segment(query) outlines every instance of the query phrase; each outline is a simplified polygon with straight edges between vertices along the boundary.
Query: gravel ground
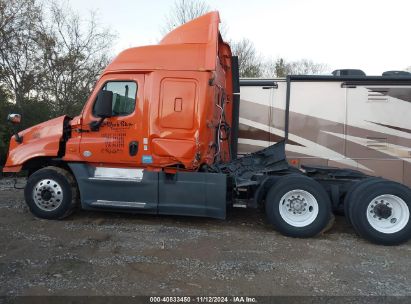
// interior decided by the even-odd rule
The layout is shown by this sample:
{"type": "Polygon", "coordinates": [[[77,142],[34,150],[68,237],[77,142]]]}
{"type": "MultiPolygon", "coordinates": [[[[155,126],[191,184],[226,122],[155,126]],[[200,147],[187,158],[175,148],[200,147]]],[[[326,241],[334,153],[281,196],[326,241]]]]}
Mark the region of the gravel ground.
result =
{"type": "MultiPolygon", "coordinates": [[[[214,295],[394,295],[398,296],[411,295],[411,242],[397,247],[387,247],[374,245],[356,236],[343,217],[337,217],[334,227],[328,232],[316,238],[308,239],[294,239],[285,237],[272,230],[266,223],[261,211],[240,209],[231,211],[226,221],[199,218],[118,214],[114,213],[78,211],[67,219],[60,221],[39,220],[31,215],[23,201],[23,191],[14,189],[12,180],[3,178],[0,182],[0,295],[214,295]]],[[[24,184],[24,180],[19,180],[19,185],[24,184]]]]}

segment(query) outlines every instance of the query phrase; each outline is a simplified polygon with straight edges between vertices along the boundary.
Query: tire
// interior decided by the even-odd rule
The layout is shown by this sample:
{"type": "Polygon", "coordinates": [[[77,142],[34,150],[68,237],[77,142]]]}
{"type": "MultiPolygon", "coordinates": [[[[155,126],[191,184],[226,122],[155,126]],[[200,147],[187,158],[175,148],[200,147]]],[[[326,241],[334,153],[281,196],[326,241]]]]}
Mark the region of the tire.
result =
{"type": "Polygon", "coordinates": [[[350,211],[351,220],[354,228],[359,235],[371,242],[384,245],[397,245],[408,241],[411,237],[411,223],[410,219],[411,207],[411,190],[405,186],[392,181],[380,180],[380,181],[369,183],[364,190],[351,202],[350,211]]]}
{"type": "Polygon", "coordinates": [[[78,189],[74,177],[67,171],[61,168],[51,166],[39,170],[32,174],[28,179],[24,192],[26,202],[31,212],[37,217],[45,219],[62,219],[70,215],[74,210],[78,203],[78,189]]]}
{"type": "Polygon", "coordinates": [[[377,177],[368,177],[353,184],[347,192],[347,193],[344,199],[344,214],[347,222],[351,225],[352,225],[350,217],[350,206],[353,199],[357,197],[363,190],[367,185],[376,181],[380,181],[384,179],[377,177]]]}
{"type": "Polygon", "coordinates": [[[348,217],[349,222],[353,227],[357,234],[359,235],[355,226],[357,224],[352,222],[352,218],[355,211],[354,211],[353,207],[356,203],[360,196],[367,191],[368,187],[369,187],[374,184],[380,182],[386,182],[388,181],[382,178],[375,178],[371,177],[366,179],[353,191],[350,199],[350,203],[348,205],[348,214],[347,219],[348,217]]]}
{"type": "Polygon", "coordinates": [[[269,190],[266,197],[265,208],[268,221],[274,226],[276,230],[286,236],[306,238],[315,236],[322,232],[332,224],[332,218],[331,203],[327,193],[320,184],[316,181],[303,175],[291,174],[281,178],[269,190]]]}

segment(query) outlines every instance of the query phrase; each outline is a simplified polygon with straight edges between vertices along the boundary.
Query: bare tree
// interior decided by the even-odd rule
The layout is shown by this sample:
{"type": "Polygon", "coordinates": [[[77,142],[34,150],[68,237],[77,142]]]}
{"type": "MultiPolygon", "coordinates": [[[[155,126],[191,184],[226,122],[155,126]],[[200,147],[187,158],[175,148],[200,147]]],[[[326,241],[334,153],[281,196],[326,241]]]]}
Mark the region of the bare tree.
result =
{"type": "Polygon", "coordinates": [[[257,53],[254,44],[249,40],[245,38],[239,41],[231,41],[230,43],[233,55],[238,56],[239,64],[239,69],[240,77],[247,77],[252,78],[261,77],[263,72],[263,66],[262,61],[260,57],[257,53]]]}
{"type": "MultiPolygon", "coordinates": [[[[164,35],[181,25],[201,16],[211,11],[212,9],[207,3],[201,0],[176,0],[170,10],[169,14],[165,18],[165,25],[161,29],[161,33],[164,35]]],[[[227,23],[221,22],[219,29],[221,34],[223,38],[227,36],[228,28],[227,23]]]]}
{"type": "MultiPolygon", "coordinates": [[[[166,18],[166,22],[162,30],[163,34],[167,33],[179,26],[208,12],[211,11],[211,7],[206,2],[199,0],[177,0],[171,9],[169,14],[166,18]]],[[[239,41],[231,41],[230,43],[233,54],[239,56],[239,61],[240,77],[258,77],[262,75],[261,68],[262,66],[261,61],[257,55],[254,45],[249,39],[243,39],[239,41]]],[[[226,36],[227,26],[223,23],[220,27],[221,36],[226,36]]]]}
{"type": "Polygon", "coordinates": [[[406,71],[411,72],[411,67],[410,65],[407,69],[406,67],[406,71]]]}
{"type": "MultiPolygon", "coordinates": [[[[24,117],[22,127],[28,127],[57,115],[66,114],[70,115],[77,114],[82,105],[86,100],[97,78],[110,59],[113,36],[109,30],[99,28],[93,13],[87,21],[81,18],[62,2],[51,3],[39,0],[0,0],[0,116],[2,120],[9,111],[19,111],[24,117]],[[39,3],[48,3],[48,7],[43,7],[39,3]]],[[[0,124],[0,156],[2,161],[12,131],[0,124]]]]}
{"type": "Polygon", "coordinates": [[[52,104],[54,114],[66,114],[73,115],[78,113],[93,87],[95,82],[102,71],[109,61],[109,57],[113,43],[114,35],[108,30],[103,28],[99,28],[94,13],[91,14],[88,20],[83,20],[79,15],[75,13],[66,5],[53,2],[50,7],[50,16],[47,22],[42,22],[42,35],[39,42],[43,57],[42,61],[44,70],[42,90],[43,98],[47,100],[52,104]]]}
{"type": "MultiPolygon", "coordinates": [[[[179,26],[208,12],[211,11],[211,7],[205,2],[201,0],[177,0],[174,4],[166,18],[166,22],[162,30],[163,34],[165,34],[179,26]]],[[[246,38],[239,41],[232,41],[230,43],[233,54],[239,56],[239,61],[240,77],[260,77],[262,74],[262,62],[258,55],[252,42],[246,38]]],[[[223,22],[220,27],[220,31],[223,37],[226,36],[228,28],[223,22]]]]}
{"type": "Polygon", "coordinates": [[[317,75],[323,73],[327,69],[327,65],[320,63],[316,63],[311,60],[305,59],[300,59],[302,60],[295,61],[290,63],[290,66],[291,74],[298,75],[317,75]]]}
{"type": "Polygon", "coordinates": [[[38,81],[39,73],[39,54],[36,42],[39,32],[39,26],[41,19],[41,7],[33,0],[0,0],[0,71],[1,77],[0,81],[14,94],[14,98],[17,106],[21,108],[24,100],[33,89],[38,81]]]}
{"type": "Polygon", "coordinates": [[[177,0],[174,4],[170,11],[169,15],[166,17],[166,21],[164,26],[162,29],[163,34],[167,33],[179,26],[204,14],[211,11],[211,7],[205,2],[200,0],[196,1],[197,0],[177,0]]]}
{"type": "Polygon", "coordinates": [[[288,75],[316,75],[324,73],[328,69],[327,65],[319,63],[316,63],[311,60],[303,59],[296,61],[287,62],[284,58],[279,58],[275,60],[269,60],[264,63],[264,70],[263,75],[268,78],[273,77],[285,77],[288,75]]]}

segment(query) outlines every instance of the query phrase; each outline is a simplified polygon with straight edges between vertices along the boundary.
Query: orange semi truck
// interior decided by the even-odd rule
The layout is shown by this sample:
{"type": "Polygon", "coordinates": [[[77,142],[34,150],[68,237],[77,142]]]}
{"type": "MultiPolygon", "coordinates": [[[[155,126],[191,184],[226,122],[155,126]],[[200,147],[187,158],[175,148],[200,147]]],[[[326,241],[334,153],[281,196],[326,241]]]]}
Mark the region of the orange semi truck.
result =
{"type": "MultiPolygon", "coordinates": [[[[12,137],[4,172],[28,171],[28,179],[25,189],[25,199],[32,213],[40,218],[61,219],[69,215],[79,204],[83,209],[200,216],[225,219],[227,207],[237,206],[253,208],[264,207],[269,222],[284,235],[296,237],[313,237],[328,228],[332,222],[332,211],[342,209],[358,234],[375,243],[390,245],[406,242],[411,236],[410,210],[411,206],[411,190],[404,185],[377,177],[371,177],[355,170],[324,167],[304,167],[297,169],[288,164],[285,154],[286,132],[282,141],[265,149],[237,158],[239,115],[239,83],[237,58],[231,55],[230,46],[222,40],[219,30],[219,13],[212,12],[183,25],[166,35],[158,45],[133,48],[123,51],[105,69],[79,116],[75,117],[62,116],[18,132],[12,137]]],[[[19,114],[9,114],[9,120],[17,125],[21,118],[19,114]]]]}

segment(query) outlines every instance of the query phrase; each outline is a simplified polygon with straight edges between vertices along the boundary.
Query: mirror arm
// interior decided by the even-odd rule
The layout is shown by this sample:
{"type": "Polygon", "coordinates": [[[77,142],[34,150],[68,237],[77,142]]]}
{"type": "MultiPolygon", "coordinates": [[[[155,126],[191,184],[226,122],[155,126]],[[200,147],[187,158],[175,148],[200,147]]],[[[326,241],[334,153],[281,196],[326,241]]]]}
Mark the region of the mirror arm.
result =
{"type": "Polygon", "coordinates": [[[95,132],[98,131],[99,131],[101,125],[106,117],[101,117],[100,120],[96,121],[94,121],[90,122],[89,127],[90,125],[90,130],[95,132]]]}
{"type": "Polygon", "coordinates": [[[13,132],[14,133],[13,136],[16,142],[20,144],[23,142],[23,136],[20,136],[18,132],[18,130],[17,123],[18,125],[21,121],[21,115],[19,114],[14,114],[12,113],[7,115],[7,121],[11,123],[12,124],[13,132]]]}
{"type": "Polygon", "coordinates": [[[20,136],[17,131],[14,135],[15,141],[20,144],[23,142],[23,136],[20,136]]]}

